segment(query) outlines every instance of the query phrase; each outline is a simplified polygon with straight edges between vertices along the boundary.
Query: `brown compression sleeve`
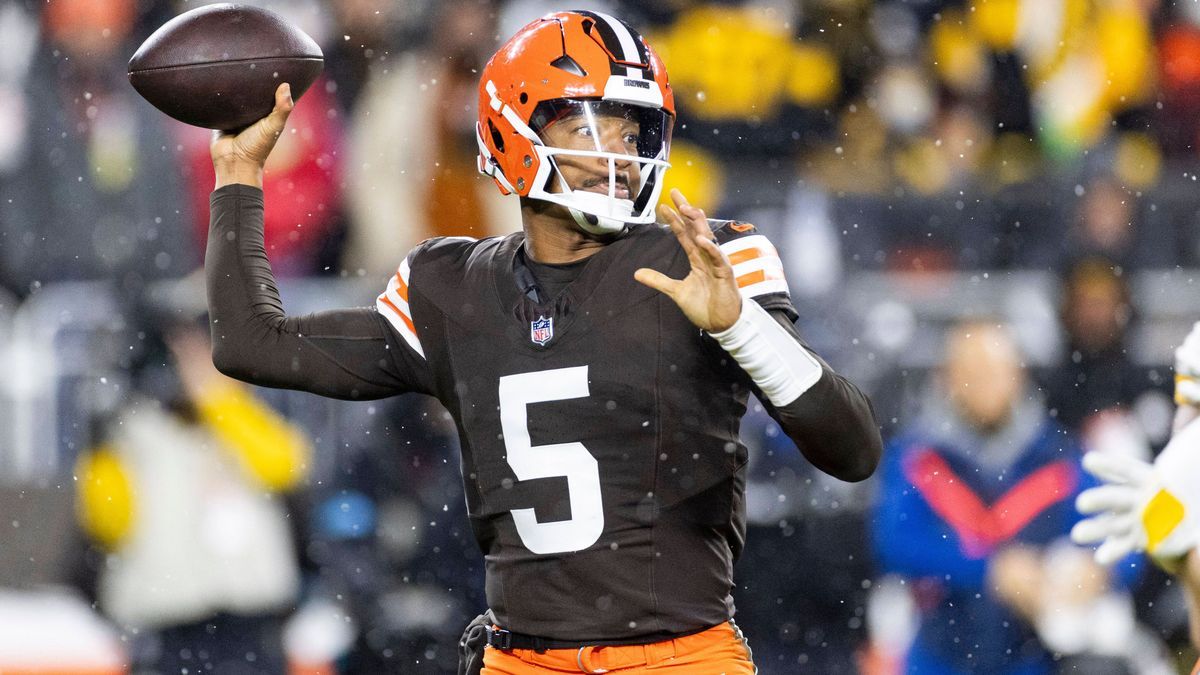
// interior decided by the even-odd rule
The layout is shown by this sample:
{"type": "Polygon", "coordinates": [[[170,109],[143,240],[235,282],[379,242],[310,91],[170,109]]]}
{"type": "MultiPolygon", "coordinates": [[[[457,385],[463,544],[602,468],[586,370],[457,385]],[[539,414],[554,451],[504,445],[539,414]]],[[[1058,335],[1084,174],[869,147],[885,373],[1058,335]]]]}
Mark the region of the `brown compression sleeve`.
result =
{"type": "Polygon", "coordinates": [[[210,224],[205,267],[212,336],[214,364],[226,375],[257,385],[301,390],[340,399],[374,399],[409,391],[430,392],[431,375],[423,359],[404,345],[374,308],[339,309],[295,317],[285,315],[265,249],[263,229],[264,198],[260,188],[236,184],[217,189],[210,197],[210,224]]]}
{"type": "Polygon", "coordinates": [[[837,373],[805,344],[796,330],[788,311],[772,307],[769,312],[784,329],[819,361],[823,371],[820,379],[795,400],[783,406],[772,406],[765,396],[758,395],[768,412],[814,466],[835,477],[848,481],[863,480],[872,474],[882,454],[882,440],[869,398],[851,382],[837,373]]]}

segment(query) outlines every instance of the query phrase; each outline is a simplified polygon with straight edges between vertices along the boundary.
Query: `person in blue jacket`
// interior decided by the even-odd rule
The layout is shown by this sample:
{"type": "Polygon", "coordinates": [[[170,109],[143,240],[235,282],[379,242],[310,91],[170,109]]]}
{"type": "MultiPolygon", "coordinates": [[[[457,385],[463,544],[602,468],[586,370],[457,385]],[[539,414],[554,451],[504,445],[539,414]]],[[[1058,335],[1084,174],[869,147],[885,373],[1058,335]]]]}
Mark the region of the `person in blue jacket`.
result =
{"type": "Polygon", "coordinates": [[[879,571],[898,575],[910,582],[922,619],[903,668],[909,673],[955,673],[1037,674],[1054,672],[1054,657],[1039,637],[1038,624],[1058,611],[1051,602],[1069,602],[1081,607],[1107,590],[1107,575],[1080,550],[1074,548],[1072,584],[1055,583],[1048,573],[1048,551],[1062,552],[1065,538],[1079,518],[1072,501],[1081,490],[1093,484],[1081,469],[1082,448],[1075,438],[1050,416],[1041,400],[1027,385],[1018,350],[1007,330],[993,323],[967,322],[952,328],[946,340],[946,359],[913,423],[889,444],[881,469],[881,480],[872,526],[879,571]],[[1073,598],[1060,598],[1054,587],[1070,587],[1073,598]]]}

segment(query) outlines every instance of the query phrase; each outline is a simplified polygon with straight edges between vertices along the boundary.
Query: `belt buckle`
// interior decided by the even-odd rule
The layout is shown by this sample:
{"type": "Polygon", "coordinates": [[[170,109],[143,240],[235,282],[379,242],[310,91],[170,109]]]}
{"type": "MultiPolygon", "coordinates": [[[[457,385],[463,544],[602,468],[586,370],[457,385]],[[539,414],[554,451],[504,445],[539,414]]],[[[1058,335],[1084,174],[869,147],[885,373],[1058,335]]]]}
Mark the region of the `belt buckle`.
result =
{"type": "Polygon", "coordinates": [[[588,675],[599,675],[608,672],[608,669],[600,668],[593,669],[589,663],[585,665],[584,660],[584,653],[587,649],[589,657],[595,647],[593,646],[583,646],[585,647],[580,647],[577,653],[577,664],[581,672],[582,672],[588,675]]]}
{"type": "Polygon", "coordinates": [[[487,638],[487,644],[503,651],[509,651],[512,647],[512,632],[493,626],[486,626],[487,638]]]}

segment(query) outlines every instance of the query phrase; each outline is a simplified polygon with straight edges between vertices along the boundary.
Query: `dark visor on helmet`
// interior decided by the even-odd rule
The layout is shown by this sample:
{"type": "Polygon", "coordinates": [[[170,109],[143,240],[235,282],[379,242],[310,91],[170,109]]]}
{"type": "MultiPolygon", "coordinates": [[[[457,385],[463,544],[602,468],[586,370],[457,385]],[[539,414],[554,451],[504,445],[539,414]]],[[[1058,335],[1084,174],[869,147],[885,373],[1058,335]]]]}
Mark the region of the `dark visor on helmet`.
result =
{"type": "MultiPolygon", "coordinates": [[[[669,146],[673,120],[671,116],[660,109],[597,99],[555,99],[540,103],[531,115],[530,128],[545,141],[544,131],[553,125],[562,124],[578,125],[581,134],[589,134],[598,139],[605,120],[619,119],[634,123],[628,127],[636,132],[636,142],[631,144],[631,150],[636,149],[636,156],[648,159],[658,158],[664,149],[669,146]]],[[[591,148],[578,147],[574,149],[603,149],[598,146],[591,148]]]]}

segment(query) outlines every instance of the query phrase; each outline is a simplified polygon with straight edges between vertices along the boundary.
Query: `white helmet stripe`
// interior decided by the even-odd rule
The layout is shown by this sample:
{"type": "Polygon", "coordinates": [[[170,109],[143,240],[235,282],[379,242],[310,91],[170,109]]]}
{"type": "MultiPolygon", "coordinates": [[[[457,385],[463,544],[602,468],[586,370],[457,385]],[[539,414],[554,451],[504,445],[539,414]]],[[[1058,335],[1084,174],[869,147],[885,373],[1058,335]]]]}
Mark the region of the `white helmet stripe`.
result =
{"type": "Polygon", "coordinates": [[[636,38],[626,26],[620,21],[609,15],[599,12],[591,12],[598,18],[606,23],[611,31],[615,34],[620,45],[622,53],[621,60],[628,62],[641,63],[640,55],[636,45],[636,38]]]}
{"type": "MultiPolygon", "coordinates": [[[[644,64],[649,62],[648,53],[644,44],[639,38],[626,24],[610,15],[599,12],[587,11],[578,12],[593,19],[601,40],[616,60],[626,63],[644,64]]],[[[648,79],[648,72],[639,67],[612,63],[612,75],[634,79],[643,80],[648,79]]]]}

